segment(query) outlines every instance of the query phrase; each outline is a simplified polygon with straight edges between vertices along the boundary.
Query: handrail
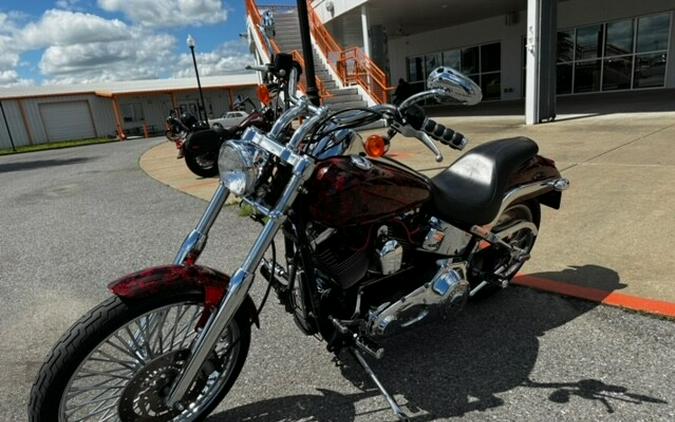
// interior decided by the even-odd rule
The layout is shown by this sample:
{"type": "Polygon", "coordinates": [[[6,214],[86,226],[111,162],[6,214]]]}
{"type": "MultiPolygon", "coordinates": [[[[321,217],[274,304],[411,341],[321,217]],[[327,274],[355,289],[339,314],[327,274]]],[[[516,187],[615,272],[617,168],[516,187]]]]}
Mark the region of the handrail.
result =
{"type": "MultiPolygon", "coordinates": [[[[268,57],[271,59],[272,54],[268,51],[266,43],[262,42],[264,38],[260,30],[260,26],[262,26],[262,17],[260,13],[260,9],[268,8],[269,9],[283,10],[296,9],[292,6],[272,6],[268,5],[264,6],[257,6],[254,0],[246,0],[247,11],[255,28],[255,31],[261,42],[261,44],[267,53],[268,57]]],[[[301,91],[306,92],[305,66],[302,54],[299,51],[295,50],[290,53],[293,57],[293,59],[299,63],[303,71],[298,87],[301,91]]],[[[317,88],[321,97],[326,98],[332,96],[323,83],[318,77],[315,77],[317,88]]],[[[269,39],[273,50],[273,54],[282,52],[274,39],[269,39]]]]}
{"type": "MultiPolygon", "coordinates": [[[[329,32],[308,0],[308,9],[310,28],[316,44],[326,58],[330,66],[344,85],[359,85],[380,105],[388,102],[389,93],[393,88],[388,85],[388,77],[371,58],[359,47],[352,47],[345,49],[337,42],[329,32]]],[[[273,5],[257,6],[254,0],[246,0],[247,11],[254,25],[256,32],[261,42],[263,38],[259,28],[262,23],[262,17],[259,9],[286,10],[294,8],[290,6],[279,6],[273,5]]],[[[317,87],[321,96],[326,97],[331,95],[321,80],[317,77],[317,87]]],[[[299,62],[304,70],[304,61],[301,53],[296,50],[291,53],[295,60],[299,62]]],[[[275,53],[279,54],[280,50],[275,40],[271,40],[272,47],[275,53]]],[[[302,80],[298,88],[305,91],[306,84],[302,80]]],[[[267,50],[267,46],[263,43],[263,49],[267,50]]],[[[270,51],[267,56],[271,57],[270,51]]]]}
{"type": "Polygon", "coordinates": [[[270,39],[271,46],[274,51],[269,51],[265,42],[263,42],[264,38],[259,28],[262,26],[262,17],[258,8],[254,0],[245,0],[248,14],[252,21],[256,35],[257,35],[263,48],[267,54],[267,55],[270,60],[272,55],[280,52],[280,48],[274,39],[270,39]]]}
{"type": "Polygon", "coordinates": [[[387,103],[389,92],[392,88],[388,86],[388,79],[386,75],[360,47],[342,48],[329,32],[314,9],[309,1],[308,7],[310,27],[316,43],[344,85],[359,84],[377,102],[381,104],[387,103]]]}

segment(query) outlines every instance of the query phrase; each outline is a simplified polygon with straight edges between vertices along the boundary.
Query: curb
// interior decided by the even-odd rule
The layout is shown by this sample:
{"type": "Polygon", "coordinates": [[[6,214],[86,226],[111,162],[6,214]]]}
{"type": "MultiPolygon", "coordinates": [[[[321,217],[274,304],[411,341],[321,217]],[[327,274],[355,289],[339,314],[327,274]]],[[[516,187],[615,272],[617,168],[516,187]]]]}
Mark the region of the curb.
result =
{"type": "Polygon", "coordinates": [[[522,274],[518,274],[514,279],[512,283],[516,285],[530,288],[569,297],[581,299],[619,308],[675,319],[675,303],[642,298],[635,296],[576,285],[522,274]]]}

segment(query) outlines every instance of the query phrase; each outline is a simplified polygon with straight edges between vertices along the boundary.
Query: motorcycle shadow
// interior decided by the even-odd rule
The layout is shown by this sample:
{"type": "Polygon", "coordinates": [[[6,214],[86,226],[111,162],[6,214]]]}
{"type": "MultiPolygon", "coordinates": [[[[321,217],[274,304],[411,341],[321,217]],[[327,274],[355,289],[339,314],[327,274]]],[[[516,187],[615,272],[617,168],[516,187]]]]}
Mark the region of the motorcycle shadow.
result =
{"type": "MultiPolygon", "coordinates": [[[[658,399],[630,392],[626,387],[607,384],[599,380],[587,379],[576,382],[538,383],[531,381],[529,377],[536,362],[539,350],[539,338],[547,331],[565,324],[599,306],[595,303],[566,299],[525,288],[510,288],[486,300],[470,303],[455,320],[430,323],[383,342],[385,357],[378,361],[369,358],[370,364],[386,388],[397,397],[406,412],[416,421],[444,419],[501,406],[505,403],[497,394],[521,387],[554,389],[548,400],[558,403],[567,403],[572,396],[603,402],[610,414],[613,410],[609,398],[635,403],[665,403],[658,399]]],[[[212,421],[237,420],[276,421],[314,420],[323,421],[351,421],[356,418],[355,403],[365,398],[380,396],[372,383],[348,352],[340,355],[342,375],[363,392],[346,395],[321,389],[321,395],[290,396],[259,402],[228,410],[213,417],[212,421]]],[[[614,270],[593,265],[569,268],[559,273],[542,273],[530,275],[545,278],[584,280],[588,276],[602,280],[602,287],[610,292],[625,287],[614,270]]],[[[382,398],[382,406],[377,411],[381,418],[393,419],[382,398]]]]}

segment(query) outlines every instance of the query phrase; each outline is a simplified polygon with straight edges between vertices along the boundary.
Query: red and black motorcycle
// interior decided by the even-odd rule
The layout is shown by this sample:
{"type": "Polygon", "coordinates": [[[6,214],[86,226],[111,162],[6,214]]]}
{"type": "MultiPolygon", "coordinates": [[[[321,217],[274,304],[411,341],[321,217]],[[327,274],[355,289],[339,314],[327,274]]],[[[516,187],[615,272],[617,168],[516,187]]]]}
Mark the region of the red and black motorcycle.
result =
{"type": "Polygon", "coordinates": [[[198,224],[185,240],[172,265],[149,268],[124,277],[108,285],[113,296],[90,311],[63,336],[43,366],[31,393],[30,421],[84,420],[90,417],[127,421],[201,420],[218,405],[232,387],[245,362],[251,338],[251,325],[260,326],[258,316],[267,296],[256,306],[248,293],[258,270],[305,334],[322,337],[331,352],[349,351],[370,375],[399,419],[406,416],[372,372],[365,357],[382,357],[381,338],[417,328],[422,322],[458,313],[469,297],[493,288],[505,287],[531,255],[540,224],[540,206],[560,208],[561,192],[569,186],[551,160],[538,155],[537,143],[523,137],[497,140],[477,146],[431,179],[383,154],[396,133],[421,141],[440,162],[443,158],[436,142],[461,151],[468,142],[462,134],[430,120],[418,105],[431,98],[450,99],[473,105],[481,100],[480,88],[470,79],[445,66],[432,71],[427,82],[429,90],[410,97],[399,106],[387,105],[333,112],[294,95],[297,70],[286,57],[290,106],[267,131],[253,125],[223,144],[219,152],[220,183],[198,224]],[[208,233],[230,193],[255,209],[252,218],[263,226],[239,268],[230,275],[198,264],[208,233]],[[390,128],[385,136],[373,135],[364,142],[365,152],[355,153],[355,146],[362,142],[355,130],[380,120],[390,128]],[[283,242],[283,254],[277,254],[278,242],[283,242]],[[296,130],[288,129],[301,118],[296,130]]]}

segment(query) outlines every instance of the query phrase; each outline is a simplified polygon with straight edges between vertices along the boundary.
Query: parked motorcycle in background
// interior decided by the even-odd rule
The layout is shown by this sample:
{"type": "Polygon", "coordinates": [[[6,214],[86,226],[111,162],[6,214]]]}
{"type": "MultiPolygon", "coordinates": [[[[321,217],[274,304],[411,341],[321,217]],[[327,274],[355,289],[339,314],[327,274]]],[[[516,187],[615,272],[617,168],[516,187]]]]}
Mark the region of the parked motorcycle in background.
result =
{"type": "Polygon", "coordinates": [[[295,96],[298,68],[289,55],[278,54],[274,64],[257,68],[282,80],[290,107],[279,117],[261,120],[273,126],[251,125],[229,136],[218,152],[220,183],[198,224],[186,238],[172,265],[150,268],[126,276],[108,285],[114,295],[87,313],[61,338],[43,365],[30,395],[29,421],[130,420],[159,421],[204,419],[229,392],[245,363],[251,339],[251,324],[260,327],[259,315],[268,295],[256,306],[249,294],[257,270],[305,335],[321,337],[332,353],[350,352],[376,384],[399,419],[407,418],[371,369],[365,357],[380,358],[383,354],[380,339],[417,328],[422,322],[455,315],[470,297],[493,286],[506,287],[530,256],[539,230],[542,205],[558,209],[568,181],[562,178],[553,161],[538,155],[537,143],[525,137],[496,140],[473,148],[432,179],[383,155],[397,133],[420,141],[439,163],[444,158],[437,143],[462,151],[469,142],[463,135],[428,118],[419,105],[430,99],[451,100],[470,106],[482,100],[479,86],[452,68],[442,67],[430,73],[427,83],[429,90],[413,95],[398,106],[387,104],[336,112],[312,105],[306,97],[295,96]],[[230,193],[255,209],[251,217],[263,227],[233,276],[197,264],[211,228],[230,193]],[[362,141],[356,129],[384,120],[389,131],[362,141]],[[350,154],[351,147],[362,142],[366,153],[350,154]],[[283,243],[283,256],[277,256],[276,238],[283,243]]]}
{"type": "Polygon", "coordinates": [[[186,112],[182,112],[178,117],[178,109],[172,109],[169,114],[166,120],[167,129],[165,133],[166,137],[169,141],[174,142],[178,151],[177,159],[179,159],[184,157],[183,145],[188,135],[192,132],[204,129],[205,125],[198,120],[195,116],[186,112]]]}

